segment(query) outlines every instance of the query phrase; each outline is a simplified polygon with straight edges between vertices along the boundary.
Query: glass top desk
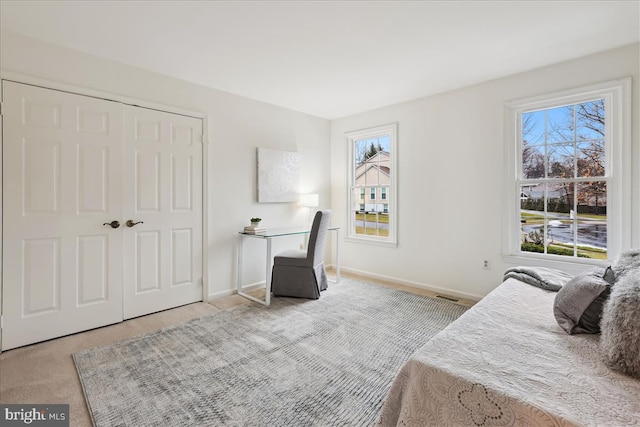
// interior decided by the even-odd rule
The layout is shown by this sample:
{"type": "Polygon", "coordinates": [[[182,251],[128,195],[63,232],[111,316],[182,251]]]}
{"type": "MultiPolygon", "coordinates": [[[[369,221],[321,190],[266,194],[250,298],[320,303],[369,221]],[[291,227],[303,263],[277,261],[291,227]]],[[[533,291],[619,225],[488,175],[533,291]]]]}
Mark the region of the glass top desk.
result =
{"type": "MultiPolygon", "coordinates": [[[[271,288],[271,281],[273,261],[272,252],[272,240],[275,238],[296,235],[305,235],[310,234],[310,227],[291,227],[287,228],[277,228],[267,229],[264,233],[258,234],[248,234],[243,232],[239,232],[237,251],[237,294],[266,306],[270,306],[271,288]],[[262,239],[266,241],[266,278],[265,283],[266,287],[265,300],[261,300],[243,292],[242,276],[243,264],[243,241],[248,238],[262,239]]],[[[340,267],[338,246],[339,240],[339,227],[328,227],[328,230],[335,232],[334,240],[336,255],[336,267],[335,280],[329,281],[336,283],[340,280],[340,267]]]]}

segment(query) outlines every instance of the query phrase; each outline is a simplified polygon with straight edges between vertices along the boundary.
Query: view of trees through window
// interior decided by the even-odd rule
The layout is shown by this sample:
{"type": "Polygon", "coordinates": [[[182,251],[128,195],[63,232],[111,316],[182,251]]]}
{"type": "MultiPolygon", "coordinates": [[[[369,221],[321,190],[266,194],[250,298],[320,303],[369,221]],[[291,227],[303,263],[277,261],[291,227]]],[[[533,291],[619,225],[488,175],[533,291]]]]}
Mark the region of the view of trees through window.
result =
{"type": "Polygon", "coordinates": [[[607,259],[607,176],[605,156],[606,115],[604,98],[548,109],[521,113],[521,175],[519,180],[520,192],[521,250],[525,252],[536,252],[576,257],[607,259]]]}
{"type": "Polygon", "coordinates": [[[389,236],[389,206],[391,173],[390,135],[383,135],[356,140],[353,145],[354,155],[354,185],[353,189],[355,234],[371,236],[385,237],[389,236]]]}

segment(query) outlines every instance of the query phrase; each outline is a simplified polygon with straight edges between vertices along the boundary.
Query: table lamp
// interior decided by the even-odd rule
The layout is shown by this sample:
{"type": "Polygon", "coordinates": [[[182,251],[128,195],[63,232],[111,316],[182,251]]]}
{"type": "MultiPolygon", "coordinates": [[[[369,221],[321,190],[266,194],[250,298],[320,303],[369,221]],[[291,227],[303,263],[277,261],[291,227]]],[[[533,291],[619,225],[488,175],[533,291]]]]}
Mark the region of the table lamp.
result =
{"type": "Polygon", "coordinates": [[[300,199],[300,205],[309,208],[309,212],[308,223],[310,223],[312,219],[312,215],[314,212],[314,208],[317,208],[319,205],[319,195],[315,193],[310,193],[306,194],[301,194],[300,199]]]}

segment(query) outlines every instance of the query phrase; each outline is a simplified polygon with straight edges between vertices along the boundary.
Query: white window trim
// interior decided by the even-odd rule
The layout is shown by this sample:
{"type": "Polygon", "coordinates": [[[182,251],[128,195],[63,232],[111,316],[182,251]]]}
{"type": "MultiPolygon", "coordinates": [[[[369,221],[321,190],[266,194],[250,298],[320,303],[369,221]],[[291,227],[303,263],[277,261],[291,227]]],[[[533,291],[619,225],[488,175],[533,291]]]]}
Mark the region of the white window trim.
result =
{"type": "Polygon", "coordinates": [[[517,264],[535,260],[538,264],[550,264],[556,266],[582,264],[602,264],[611,263],[621,251],[631,248],[631,102],[631,78],[616,80],[556,93],[512,101],[505,105],[504,119],[505,129],[504,139],[505,147],[505,217],[503,235],[503,257],[506,262],[517,264]],[[615,206],[614,210],[608,209],[607,217],[608,262],[556,255],[520,252],[520,241],[519,202],[517,184],[521,153],[518,139],[521,113],[528,110],[552,108],[582,101],[586,97],[605,99],[607,111],[611,111],[613,120],[607,123],[608,133],[605,142],[605,159],[607,170],[607,206],[615,206]]]}
{"type": "Polygon", "coordinates": [[[397,159],[398,155],[397,140],[397,123],[388,124],[356,131],[348,132],[345,134],[347,151],[348,166],[347,177],[347,213],[348,229],[344,240],[350,242],[392,247],[397,247],[398,192],[397,191],[397,159]],[[355,181],[354,170],[353,166],[355,161],[353,147],[355,141],[369,137],[373,137],[382,134],[389,134],[391,137],[389,153],[391,157],[391,172],[389,190],[392,196],[386,195],[390,213],[389,228],[389,236],[385,237],[358,235],[354,233],[355,228],[354,223],[353,207],[360,204],[354,198],[353,185],[355,181]]]}

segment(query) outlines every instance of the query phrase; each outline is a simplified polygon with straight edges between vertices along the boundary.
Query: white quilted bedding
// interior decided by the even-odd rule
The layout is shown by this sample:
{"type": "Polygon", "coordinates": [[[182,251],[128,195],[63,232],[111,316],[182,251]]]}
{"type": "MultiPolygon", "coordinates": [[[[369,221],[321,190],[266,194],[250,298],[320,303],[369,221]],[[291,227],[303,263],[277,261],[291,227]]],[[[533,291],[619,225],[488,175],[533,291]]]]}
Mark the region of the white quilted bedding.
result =
{"type": "Polygon", "coordinates": [[[556,293],[540,289],[514,279],[507,279],[504,283],[419,349],[399,372],[385,401],[377,424],[383,426],[529,426],[640,426],[640,381],[611,370],[600,361],[597,349],[599,335],[566,335],[556,323],[553,313],[553,301],[556,293]]]}

